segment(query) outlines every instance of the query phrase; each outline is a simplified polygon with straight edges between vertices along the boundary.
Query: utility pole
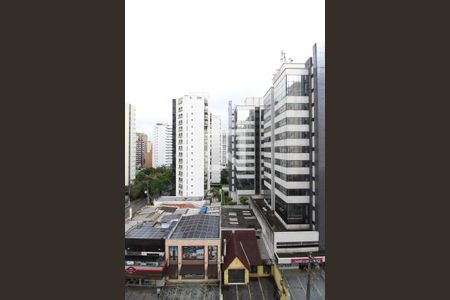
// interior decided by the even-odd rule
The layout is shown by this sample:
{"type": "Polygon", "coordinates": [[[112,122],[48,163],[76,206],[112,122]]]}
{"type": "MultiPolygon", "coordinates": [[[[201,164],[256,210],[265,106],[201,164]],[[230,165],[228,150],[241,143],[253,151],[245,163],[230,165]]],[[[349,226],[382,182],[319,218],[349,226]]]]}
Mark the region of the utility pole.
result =
{"type": "Polygon", "coordinates": [[[308,275],[306,297],[307,300],[310,300],[311,288],[311,263],[316,261],[314,259],[312,256],[312,254],[310,251],[308,254],[308,275]]]}

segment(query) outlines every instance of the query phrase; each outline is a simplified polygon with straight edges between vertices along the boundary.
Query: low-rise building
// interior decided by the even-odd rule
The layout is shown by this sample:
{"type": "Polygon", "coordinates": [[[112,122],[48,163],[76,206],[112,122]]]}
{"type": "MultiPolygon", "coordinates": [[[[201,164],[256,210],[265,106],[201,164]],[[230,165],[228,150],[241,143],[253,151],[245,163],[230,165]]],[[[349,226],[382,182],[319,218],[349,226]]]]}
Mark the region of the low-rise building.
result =
{"type": "Polygon", "coordinates": [[[182,216],[173,231],[166,240],[165,248],[165,254],[168,259],[167,280],[170,282],[199,282],[218,281],[220,274],[220,266],[219,255],[221,251],[220,222],[220,215],[196,214],[198,215],[182,216]]]}
{"type": "Polygon", "coordinates": [[[239,284],[248,284],[250,277],[269,277],[272,273],[272,268],[270,260],[263,260],[260,253],[255,230],[234,230],[230,231],[222,231],[224,264],[223,262],[223,279],[224,285],[239,284]]]}

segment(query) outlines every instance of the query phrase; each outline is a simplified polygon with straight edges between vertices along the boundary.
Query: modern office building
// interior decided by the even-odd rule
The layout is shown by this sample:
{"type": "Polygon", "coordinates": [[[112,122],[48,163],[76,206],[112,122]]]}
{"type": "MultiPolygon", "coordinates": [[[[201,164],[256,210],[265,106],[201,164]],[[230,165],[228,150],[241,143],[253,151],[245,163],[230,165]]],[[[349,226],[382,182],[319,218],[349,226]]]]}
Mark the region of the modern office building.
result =
{"type": "Polygon", "coordinates": [[[145,154],[147,151],[147,146],[148,138],[146,134],[142,133],[136,133],[137,138],[136,141],[136,167],[139,168],[143,167],[145,164],[145,154]]]}
{"type": "Polygon", "coordinates": [[[136,110],[134,106],[130,104],[126,103],[125,106],[125,185],[130,185],[131,181],[135,179],[136,169],[136,110]]]}
{"type": "Polygon", "coordinates": [[[227,160],[228,146],[228,129],[221,129],[221,164],[221,169],[226,168],[228,159],[227,160]]]}
{"type": "Polygon", "coordinates": [[[221,121],[219,116],[211,114],[210,117],[210,145],[211,167],[211,184],[220,184],[221,160],[222,151],[221,142],[222,137],[221,134],[221,121]]]}
{"type": "Polygon", "coordinates": [[[147,168],[152,168],[153,166],[152,149],[153,147],[151,142],[149,141],[147,141],[147,145],[145,154],[144,155],[144,167],[147,168]]]}
{"type": "Polygon", "coordinates": [[[153,167],[155,168],[163,166],[170,166],[172,163],[172,126],[168,124],[162,123],[157,123],[154,127],[152,157],[153,155],[153,167]]]}
{"type": "Polygon", "coordinates": [[[264,200],[252,199],[251,204],[263,228],[263,234],[268,242],[272,253],[279,262],[287,263],[295,261],[301,253],[314,252],[325,249],[325,224],[324,220],[325,198],[325,84],[324,45],[314,45],[313,50],[313,56],[304,63],[288,63],[284,61],[273,77],[273,86],[269,89],[264,97],[264,137],[262,151],[264,158],[264,200]]]}
{"type": "Polygon", "coordinates": [[[175,196],[196,196],[203,197],[210,188],[211,156],[210,151],[210,116],[208,106],[208,96],[203,93],[193,93],[179,98],[173,101],[173,119],[176,126],[173,128],[176,139],[173,145],[176,158],[174,171],[175,177],[175,196]]]}
{"type": "Polygon", "coordinates": [[[231,196],[234,200],[238,200],[240,196],[249,195],[261,195],[263,164],[261,148],[261,143],[264,136],[263,128],[264,114],[264,107],[262,98],[254,97],[252,98],[246,98],[243,105],[236,105],[233,109],[231,101],[229,103],[229,150],[228,148],[230,162],[229,167],[230,180],[229,181],[229,188],[231,196]]]}

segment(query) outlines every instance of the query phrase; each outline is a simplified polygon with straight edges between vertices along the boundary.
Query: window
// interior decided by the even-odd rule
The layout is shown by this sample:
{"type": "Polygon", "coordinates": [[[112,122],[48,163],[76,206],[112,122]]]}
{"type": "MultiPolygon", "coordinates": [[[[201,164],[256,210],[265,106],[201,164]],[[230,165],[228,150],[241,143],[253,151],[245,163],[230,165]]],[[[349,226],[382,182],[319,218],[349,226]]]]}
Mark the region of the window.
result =
{"type": "Polygon", "coordinates": [[[169,246],[169,256],[170,260],[178,260],[178,246],[169,246]]]}
{"type": "Polygon", "coordinates": [[[183,246],[182,249],[183,256],[183,260],[203,260],[204,258],[204,246],[183,246]]]}
{"type": "Polygon", "coordinates": [[[208,260],[211,261],[216,261],[217,263],[218,255],[218,247],[216,246],[208,246],[208,260]]]}

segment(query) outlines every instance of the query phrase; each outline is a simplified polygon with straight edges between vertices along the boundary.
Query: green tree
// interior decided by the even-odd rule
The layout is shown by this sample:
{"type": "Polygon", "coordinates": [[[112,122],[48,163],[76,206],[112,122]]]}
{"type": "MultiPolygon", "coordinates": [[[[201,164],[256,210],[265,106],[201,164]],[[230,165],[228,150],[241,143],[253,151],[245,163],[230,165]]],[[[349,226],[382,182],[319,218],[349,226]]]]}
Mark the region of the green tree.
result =
{"type": "Polygon", "coordinates": [[[241,204],[247,204],[247,202],[249,199],[249,198],[245,196],[241,196],[239,199],[241,204]]]}
{"type": "Polygon", "coordinates": [[[225,168],[221,170],[221,178],[220,183],[223,184],[228,184],[228,180],[229,172],[227,168],[225,168]]]}

